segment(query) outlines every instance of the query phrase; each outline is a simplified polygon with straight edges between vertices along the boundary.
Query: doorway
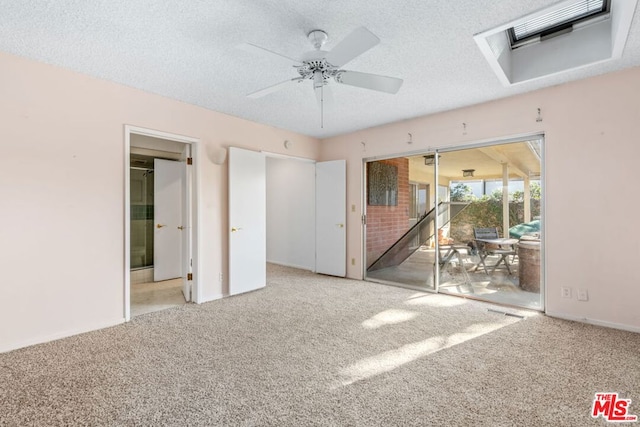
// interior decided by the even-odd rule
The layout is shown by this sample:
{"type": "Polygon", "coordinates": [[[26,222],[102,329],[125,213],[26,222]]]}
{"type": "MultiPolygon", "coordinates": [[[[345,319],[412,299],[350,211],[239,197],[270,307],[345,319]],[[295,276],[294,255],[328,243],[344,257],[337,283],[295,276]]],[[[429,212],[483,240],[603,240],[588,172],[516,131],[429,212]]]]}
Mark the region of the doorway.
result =
{"type": "Polygon", "coordinates": [[[194,273],[197,267],[196,234],[198,216],[194,208],[196,201],[196,175],[194,169],[197,139],[134,127],[125,126],[125,272],[124,313],[126,322],[133,316],[177,306],[193,300],[197,302],[197,277],[194,273]]]}
{"type": "Polygon", "coordinates": [[[345,277],[346,270],[346,164],[344,160],[321,162],[273,153],[259,152],[229,146],[229,294],[234,295],[259,289],[266,285],[266,262],[311,270],[317,273],[345,277]]]}

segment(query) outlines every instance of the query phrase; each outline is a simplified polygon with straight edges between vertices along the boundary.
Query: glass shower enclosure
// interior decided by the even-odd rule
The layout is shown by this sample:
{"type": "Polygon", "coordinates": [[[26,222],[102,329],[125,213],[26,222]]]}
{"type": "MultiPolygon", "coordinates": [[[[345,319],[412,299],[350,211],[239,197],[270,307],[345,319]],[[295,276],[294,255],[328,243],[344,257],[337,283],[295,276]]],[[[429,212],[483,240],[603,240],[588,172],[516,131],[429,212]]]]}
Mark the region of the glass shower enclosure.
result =
{"type": "Polygon", "coordinates": [[[153,167],[140,167],[132,166],[130,170],[131,226],[131,257],[130,261],[131,269],[135,269],[148,268],[153,266],[154,228],[154,203],[153,196],[154,182],[153,167]]]}

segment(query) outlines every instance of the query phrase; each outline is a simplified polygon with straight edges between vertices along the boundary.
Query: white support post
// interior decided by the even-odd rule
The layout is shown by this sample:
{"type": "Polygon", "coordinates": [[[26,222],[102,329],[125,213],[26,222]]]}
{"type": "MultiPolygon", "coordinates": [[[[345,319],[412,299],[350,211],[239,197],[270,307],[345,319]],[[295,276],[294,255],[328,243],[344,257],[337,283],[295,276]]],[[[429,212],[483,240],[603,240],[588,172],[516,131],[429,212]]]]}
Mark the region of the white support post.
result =
{"type": "Polygon", "coordinates": [[[530,179],[528,175],[524,179],[523,201],[524,205],[524,222],[527,223],[531,221],[531,204],[530,183],[530,179]]]}
{"type": "Polygon", "coordinates": [[[509,168],[508,163],[502,163],[503,173],[502,199],[503,203],[503,237],[508,238],[510,224],[509,226],[509,168]]]}

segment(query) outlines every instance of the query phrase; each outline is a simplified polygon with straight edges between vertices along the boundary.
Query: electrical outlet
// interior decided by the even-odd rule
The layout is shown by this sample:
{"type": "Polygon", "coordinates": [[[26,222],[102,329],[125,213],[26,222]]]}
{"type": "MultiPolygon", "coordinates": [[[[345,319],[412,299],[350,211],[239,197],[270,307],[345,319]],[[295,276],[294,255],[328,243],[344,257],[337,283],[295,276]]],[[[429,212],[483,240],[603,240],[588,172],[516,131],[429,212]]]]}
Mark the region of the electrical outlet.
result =
{"type": "Polygon", "coordinates": [[[219,274],[219,281],[222,282],[223,280],[223,274],[221,271],[219,274]]]}
{"type": "Polygon", "coordinates": [[[355,266],[355,258],[352,258],[351,261],[351,265],[355,266]]]}
{"type": "Polygon", "coordinates": [[[577,297],[578,301],[588,301],[588,291],[585,289],[578,289],[577,293],[577,297]]]}
{"type": "Polygon", "coordinates": [[[570,287],[561,287],[561,294],[562,298],[572,298],[572,291],[570,287]]]}
{"type": "Polygon", "coordinates": [[[357,205],[353,204],[351,206],[351,212],[356,212],[356,206],[357,205]]]}

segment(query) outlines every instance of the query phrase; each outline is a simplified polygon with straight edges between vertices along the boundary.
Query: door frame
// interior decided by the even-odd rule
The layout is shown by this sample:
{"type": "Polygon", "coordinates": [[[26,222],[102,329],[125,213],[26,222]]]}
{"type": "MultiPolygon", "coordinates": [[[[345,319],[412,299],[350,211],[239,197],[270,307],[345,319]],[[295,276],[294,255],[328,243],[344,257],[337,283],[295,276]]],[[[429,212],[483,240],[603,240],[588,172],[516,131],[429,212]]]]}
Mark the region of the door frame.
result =
{"type": "MultiPolygon", "coordinates": [[[[200,272],[198,231],[200,227],[200,214],[198,209],[199,187],[198,171],[197,167],[200,144],[200,139],[131,125],[124,125],[124,257],[124,278],[123,311],[125,322],[131,321],[130,303],[131,295],[130,264],[130,247],[131,241],[130,232],[131,228],[130,211],[130,170],[131,138],[132,134],[173,141],[191,146],[192,172],[187,174],[187,179],[190,178],[191,196],[189,209],[192,220],[191,239],[191,269],[193,276],[191,294],[193,302],[200,303],[200,289],[199,282],[200,272]]],[[[183,259],[185,275],[189,270],[189,262],[186,255],[183,259]]]]}
{"type": "MultiPolygon", "coordinates": [[[[317,215],[315,215],[318,201],[316,188],[317,182],[317,166],[325,162],[312,159],[285,154],[277,153],[261,150],[260,152],[264,154],[266,159],[270,158],[290,160],[313,164],[315,169],[315,174],[314,183],[311,189],[314,194],[314,214],[312,227],[316,230],[317,224],[317,215]]],[[[345,230],[344,241],[343,243],[345,255],[344,259],[345,267],[345,275],[347,268],[347,254],[348,256],[346,237],[347,220],[346,193],[346,185],[344,186],[345,196],[345,204],[343,225],[345,230]]],[[[318,238],[316,236],[313,247],[314,249],[314,263],[312,272],[317,273],[318,238]]],[[[269,185],[269,181],[267,177],[267,188],[269,185]]],[[[301,268],[298,266],[294,266],[294,268],[301,268]]],[[[314,231],[314,235],[318,232],[314,231]]]]}

